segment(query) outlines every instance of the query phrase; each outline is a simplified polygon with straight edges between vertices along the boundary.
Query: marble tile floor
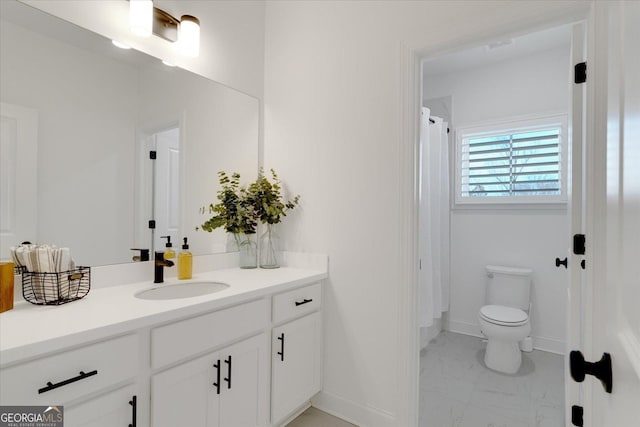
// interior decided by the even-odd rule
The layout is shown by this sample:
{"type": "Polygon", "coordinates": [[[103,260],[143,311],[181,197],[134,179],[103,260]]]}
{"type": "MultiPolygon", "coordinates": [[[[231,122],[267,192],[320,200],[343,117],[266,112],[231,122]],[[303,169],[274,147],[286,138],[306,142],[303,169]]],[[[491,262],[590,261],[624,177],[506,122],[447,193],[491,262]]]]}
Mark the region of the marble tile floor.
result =
{"type": "Polygon", "coordinates": [[[286,427],[357,427],[352,424],[312,407],[310,407],[300,415],[290,422],[286,427]]]}
{"type": "Polygon", "coordinates": [[[486,345],[480,338],[443,331],[421,352],[420,365],[420,392],[419,427],[564,427],[564,356],[536,350],[530,353],[523,353],[523,362],[519,372],[511,376],[486,369],[483,361],[486,345]]]}

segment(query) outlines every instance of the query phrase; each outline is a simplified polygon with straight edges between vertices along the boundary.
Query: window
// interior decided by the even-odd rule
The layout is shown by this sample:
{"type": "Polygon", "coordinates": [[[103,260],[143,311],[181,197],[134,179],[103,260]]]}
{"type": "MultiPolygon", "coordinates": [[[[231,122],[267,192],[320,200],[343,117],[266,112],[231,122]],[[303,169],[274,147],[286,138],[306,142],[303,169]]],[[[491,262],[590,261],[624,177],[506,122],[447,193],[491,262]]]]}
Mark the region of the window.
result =
{"type": "Polygon", "coordinates": [[[549,203],[566,201],[566,175],[565,166],[566,116],[555,116],[475,127],[457,129],[457,155],[456,204],[532,203],[549,203]]]}

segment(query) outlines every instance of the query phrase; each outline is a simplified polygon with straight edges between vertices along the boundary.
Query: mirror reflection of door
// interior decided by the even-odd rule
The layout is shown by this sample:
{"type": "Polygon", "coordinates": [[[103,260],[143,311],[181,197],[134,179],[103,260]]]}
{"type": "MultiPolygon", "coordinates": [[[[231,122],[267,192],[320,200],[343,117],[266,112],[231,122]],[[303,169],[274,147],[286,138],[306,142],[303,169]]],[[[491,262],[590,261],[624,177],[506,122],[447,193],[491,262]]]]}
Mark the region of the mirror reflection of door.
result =
{"type": "Polygon", "coordinates": [[[161,236],[170,236],[174,251],[179,249],[179,228],[180,220],[179,216],[180,158],[180,129],[176,127],[153,134],[151,140],[154,145],[154,151],[156,151],[156,158],[153,165],[153,217],[156,223],[156,228],[152,232],[153,251],[160,251],[164,249],[167,240],[161,236]]]}
{"type": "Polygon", "coordinates": [[[35,110],[12,104],[0,103],[0,260],[11,260],[9,247],[17,245],[25,240],[36,242],[37,192],[37,173],[34,163],[37,158],[38,134],[38,114],[35,110]]]}

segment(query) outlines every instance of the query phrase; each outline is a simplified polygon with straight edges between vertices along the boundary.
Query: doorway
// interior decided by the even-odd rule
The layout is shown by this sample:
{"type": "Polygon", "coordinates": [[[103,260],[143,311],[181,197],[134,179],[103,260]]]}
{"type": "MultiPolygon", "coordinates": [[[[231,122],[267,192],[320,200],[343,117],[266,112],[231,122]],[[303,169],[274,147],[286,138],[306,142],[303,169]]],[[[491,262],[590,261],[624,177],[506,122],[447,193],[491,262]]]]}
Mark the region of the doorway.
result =
{"type": "Polygon", "coordinates": [[[566,374],[564,364],[568,338],[567,334],[569,273],[562,264],[556,266],[555,257],[561,261],[567,256],[572,214],[568,171],[569,166],[572,81],[571,64],[573,25],[567,25],[515,37],[506,37],[481,46],[423,60],[421,106],[448,124],[448,168],[444,172],[451,183],[447,213],[450,225],[449,252],[450,263],[449,282],[440,285],[449,295],[435,330],[420,331],[421,339],[420,372],[419,426],[426,427],[476,420],[468,425],[537,425],[543,418],[551,426],[565,426],[566,374]],[[485,301],[486,265],[527,268],[533,271],[528,315],[532,333],[520,344],[524,350],[522,364],[516,374],[503,374],[489,369],[484,365],[485,338],[479,327],[478,314],[485,301]],[[471,158],[468,152],[481,145],[481,157],[471,158]]]}

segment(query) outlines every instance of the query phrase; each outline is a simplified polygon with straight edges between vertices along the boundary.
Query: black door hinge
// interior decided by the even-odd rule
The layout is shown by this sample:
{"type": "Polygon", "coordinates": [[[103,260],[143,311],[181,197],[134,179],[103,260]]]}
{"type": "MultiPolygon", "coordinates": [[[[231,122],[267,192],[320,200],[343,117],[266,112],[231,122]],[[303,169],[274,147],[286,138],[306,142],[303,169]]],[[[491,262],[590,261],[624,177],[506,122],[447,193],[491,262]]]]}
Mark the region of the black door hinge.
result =
{"type": "Polygon", "coordinates": [[[583,415],[584,411],[583,407],[577,405],[573,405],[572,407],[571,420],[573,425],[575,426],[582,427],[584,424],[583,415]]]}
{"type": "Polygon", "coordinates": [[[574,83],[578,84],[585,83],[587,79],[587,66],[586,62],[582,62],[577,64],[574,66],[574,83]]]}
{"type": "Polygon", "coordinates": [[[155,160],[157,157],[157,152],[153,150],[149,152],[149,157],[151,160],[155,160]]]}
{"type": "Polygon", "coordinates": [[[586,239],[584,234],[575,234],[573,237],[573,253],[577,255],[584,255],[586,250],[585,243],[586,239]]]}
{"type": "Polygon", "coordinates": [[[151,229],[155,229],[156,227],[156,221],[154,220],[149,220],[148,223],[148,228],[151,229]]]}

